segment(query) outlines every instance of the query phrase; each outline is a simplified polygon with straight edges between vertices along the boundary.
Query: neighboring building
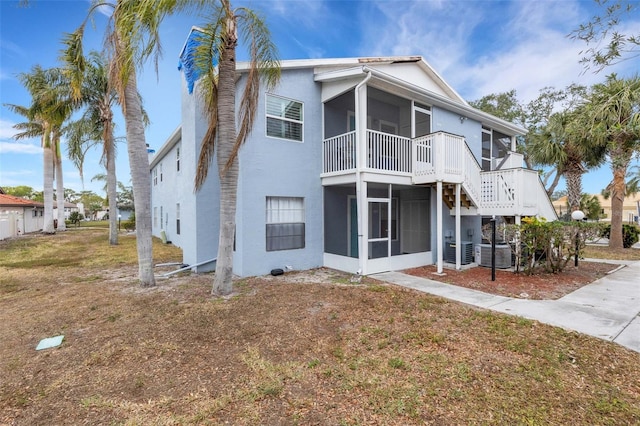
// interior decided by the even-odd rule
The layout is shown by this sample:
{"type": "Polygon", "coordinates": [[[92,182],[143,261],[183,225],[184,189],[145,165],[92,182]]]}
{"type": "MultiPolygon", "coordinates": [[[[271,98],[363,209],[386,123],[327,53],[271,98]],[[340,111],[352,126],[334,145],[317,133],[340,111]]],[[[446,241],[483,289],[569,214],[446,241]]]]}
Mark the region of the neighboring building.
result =
{"type": "Polygon", "coordinates": [[[0,240],[18,236],[27,233],[37,232],[42,230],[44,221],[44,204],[42,203],[2,193],[0,195],[0,240]]]}
{"type": "MultiPolygon", "coordinates": [[[[77,211],[75,212],[79,211],[79,209],[77,205],[73,203],[70,203],[65,201],[64,206],[64,214],[65,220],[68,220],[72,212],[77,211]]],[[[56,220],[58,218],[57,213],[57,203],[58,202],[54,201],[53,216],[56,220]]]]}
{"type": "MultiPolygon", "coordinates": [[[[640,193],[626,197],[623,202],[623,208],[622,219],[624,223],[633,223],[640,224],[639,218],[640,216],[640,193]]],[[[597,198],[602,208],[600,216],[600,221],[609,222],[611,221],[611,199],[606,199],[600,194],[594,194],[597,198]]],[[[563,196],[556,200],[552,203],[558,216],[562,216],[568,213],[568,205],[567,196],[563,196]]]]}
{"type": "MultiPolygon", "coordinates": [[[[517,223],[524,216],[542,216],[555,221],[556,215],[536,171],[524,169],[522,156],[516,153],[516,137],[526,130],[471,107],[420,57],[282,60],[282,78],[276,89],[261,94],[253,131],[241,150],[233,273],[242,276],[264,275],[274,268],[305,269],[324,266],[354,273],[368,274],[436,263],[441,270],[444,260],[460,265],[473,261],[473,246],[481,242],[481,226],[495,216],[517,223]]],[[[216,258],[218,245],[219,195],[217,165],[213,160],[206,182],[199,192],[194,192],[194,180],[201,141],[208,127],[199,95],[188,93],[187,83],[183,84],[181,125],[165,142],[151,161],[153,235],[165,234],[167,239],[183,249],[183,263],[194,265],[216,258]]],[[[238,98],[244,89],[248,63],[238,63],[238,98]]],[[[214,269],[215,263],[209,262],[196,269],[201,272],[214,269]]]]}

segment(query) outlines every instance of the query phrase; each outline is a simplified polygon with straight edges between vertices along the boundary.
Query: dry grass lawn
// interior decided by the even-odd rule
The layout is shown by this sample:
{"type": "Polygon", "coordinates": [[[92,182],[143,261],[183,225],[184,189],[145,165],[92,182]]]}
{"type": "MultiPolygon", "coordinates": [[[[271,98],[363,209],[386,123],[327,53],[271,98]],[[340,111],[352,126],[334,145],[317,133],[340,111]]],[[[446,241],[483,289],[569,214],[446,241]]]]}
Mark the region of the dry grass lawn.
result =
{"type": "MultiPolygon", "coordinates": [[[[209,296],[212,275],[183,275],[160,281],[155,289],[139,289],[135,278],[137,271],[134,236],[122,236],[120,246],[109,247],[105,229],[80,229],[54,235],[26,237],[0,244],[0,425],[85,424],[162,425],[202,424],[267,425],[558,424],[640,424],[640,354],[611,343],[527,320],[489,312],[370,280],[355,285],[345,274],[318,269],[316,282],[295,279],[296,274],[238,280],[235,296],[225,300],[209,296]],[[64,334],[63,345],[39,352],[34,349],[42,338],[64,334]]],[[[153,248],[156,263],[182,260],[177,248],[158,244],[153,248]]]]}

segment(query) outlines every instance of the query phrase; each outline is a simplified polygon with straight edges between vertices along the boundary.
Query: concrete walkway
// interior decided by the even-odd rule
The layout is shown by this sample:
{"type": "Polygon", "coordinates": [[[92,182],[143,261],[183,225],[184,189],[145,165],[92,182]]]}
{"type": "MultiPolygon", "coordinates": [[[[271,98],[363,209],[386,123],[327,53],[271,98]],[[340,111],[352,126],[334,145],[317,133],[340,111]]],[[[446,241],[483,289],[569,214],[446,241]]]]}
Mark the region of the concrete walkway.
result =
{"type": "Polygon", "coordinates": [[[494,295],[409,275],[399,272],[388,272],[376,274],[371,277],[384,281],[471,305],[538,321],[614,342],[640,353],[640,262],[633,262],[616,271],[557,300],[526,300],[494,295]]]}

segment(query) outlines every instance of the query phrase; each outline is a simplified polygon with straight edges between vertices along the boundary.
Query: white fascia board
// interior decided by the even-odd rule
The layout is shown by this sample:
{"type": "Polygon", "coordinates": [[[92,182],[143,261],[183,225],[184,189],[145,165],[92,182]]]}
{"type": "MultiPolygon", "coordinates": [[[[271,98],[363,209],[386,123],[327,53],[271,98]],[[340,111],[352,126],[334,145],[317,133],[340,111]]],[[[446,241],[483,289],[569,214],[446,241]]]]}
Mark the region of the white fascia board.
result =
{"type": "MultiPolygon", "coordinates": [[[[391,57],[363,57],[341,58],[315,59],[306,59],[280,60],[280,69],[286,69],[309,68],[315,68],[317,73],[322,68],[348,67],[361,66],[368,64],[390,64],[398,62],[414,62],[423,61],[420,56],[395,56],[391,57]]],[[[243,61],[237,63],[236,71],[245,72],[250,68],[251,62],[243,61]]]]}
{"type": "Polygon", "coordinates": [[[364,72],[365,67],[359,66],[351,68],[320,72],[316,72],[314,77],[314,81],[319,82],[329,82],[353,77],[360,76],[365,73],[364,72]]]}
{"type": "Polygon", "coordinates": [[[158,164],[164,157],[181,139],[181,126],[178,126],[156,153],[153,157],[151,162],[149,166],[150,170],[158,164]]]}

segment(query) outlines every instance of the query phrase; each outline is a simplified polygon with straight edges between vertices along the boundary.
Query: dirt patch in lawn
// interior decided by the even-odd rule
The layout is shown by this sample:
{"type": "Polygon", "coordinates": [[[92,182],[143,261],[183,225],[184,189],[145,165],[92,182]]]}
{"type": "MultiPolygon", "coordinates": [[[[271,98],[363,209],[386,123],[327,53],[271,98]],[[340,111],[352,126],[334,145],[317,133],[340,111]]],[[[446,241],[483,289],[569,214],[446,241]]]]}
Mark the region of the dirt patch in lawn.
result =
{"type": "Polygon", "coordinates": [[[528,275],[507,270],[496,270],[495,281],[492,281],[491,268],[475,267],[464,270],[444,269],[444,275],[436,275],[437,269],[434,265],[410,269],[403,272],[437,281],[464,287],[488,293],[510,297],[540,300],[555,300],[599,279],[620,266],[616,264],[586,261],[580,261],[577,268],[572,264],[567,266],[562,273],[553,274],[541,272],[533,275],[528,275]]]}
{"type": "MultiPolygon", "coordinates": [[[[156,288],[141,289],[136,282],[135,238],[125,236],[117,247],[106,246],[106,231],[81,231],[0,244],[0,425],[81,424],[154,425],[228,424],[255,425],[596,424],[638,424],[640,420],[640,355],[615,344],[520,318],[498,314],[369,279],[355,282],[350,275],[326,269],[236,280],[234,297],[223,299],[210,296],[213,276],[182,273],[159,282],[156,288]],[[42,351],[34,350],[41,339],[62,334],[66,337],[59,347],[42,351]]],[[[182,260],[178,249],[154,242],[155,263],[182,260]]]]}

